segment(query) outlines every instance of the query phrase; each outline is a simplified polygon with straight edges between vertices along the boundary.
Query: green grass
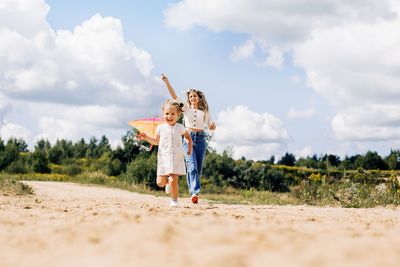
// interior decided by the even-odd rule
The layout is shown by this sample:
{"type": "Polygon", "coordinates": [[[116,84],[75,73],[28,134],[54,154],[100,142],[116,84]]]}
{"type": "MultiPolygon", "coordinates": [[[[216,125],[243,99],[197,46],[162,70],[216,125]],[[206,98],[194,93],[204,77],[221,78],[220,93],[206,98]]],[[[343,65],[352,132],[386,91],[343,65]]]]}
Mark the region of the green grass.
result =
{"type": "Polygon", "coordinates": [[[4,195],[10,195],[8,194],[15,195],[26,195],[33,194],[33,192],[32,188],[18,181],[17,179],[18,178],[13,175],[7,175],[1,174],[0,177],[0,192],[4,195]]]}

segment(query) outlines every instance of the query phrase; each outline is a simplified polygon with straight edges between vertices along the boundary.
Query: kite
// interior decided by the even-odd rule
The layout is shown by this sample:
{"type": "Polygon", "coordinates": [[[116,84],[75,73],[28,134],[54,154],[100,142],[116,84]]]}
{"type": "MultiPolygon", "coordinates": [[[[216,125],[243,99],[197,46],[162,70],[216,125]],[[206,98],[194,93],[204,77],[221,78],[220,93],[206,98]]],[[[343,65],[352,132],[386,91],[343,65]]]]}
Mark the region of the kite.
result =
{"type": "MultiPolygon", "coordinates": [[[[136,128],[139,132],[147,134],[150,137],[155,138],[156,136],[156,130],[157,126],[163,123],[164,123],[164,119],[160,117],[151,117],[153,118],[148,118],[136,120],[128,122],[131,125],[136,128]]],[[[144,150],[149,151],[151,150],[153,145],[151,143],[150,147],[147,147],[143,145],[142,144],[139,150],[141,150],[146,149],[144,150]]]]}

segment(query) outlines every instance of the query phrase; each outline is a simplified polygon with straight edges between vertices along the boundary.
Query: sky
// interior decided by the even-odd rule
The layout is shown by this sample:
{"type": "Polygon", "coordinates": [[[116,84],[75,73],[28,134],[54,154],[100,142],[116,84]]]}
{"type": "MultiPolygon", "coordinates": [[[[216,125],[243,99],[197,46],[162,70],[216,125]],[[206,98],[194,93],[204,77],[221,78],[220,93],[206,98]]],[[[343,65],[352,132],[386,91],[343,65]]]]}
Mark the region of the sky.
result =
{"type": "Polygon", "coordinates": [[[148,1],[100,0],[0,0],[0,137],[4,140],[14,137],[24,139],[32,151],[38,139],[47,139],[53,144],[59,139],[76,140],[106,135],[114,147],[121,145],[121,137],[131,129],[127,121],[161,115],[162,102],[171,97],[160,78],[161,73],[166,74],[177,94],[183,99],[188,88],[201,89],[206,95],[212,117],[217,126],[209,145],[220,153],[228,149],[235,158],[266,160],[273,156],[279,158],[287,152],[292,153],[298,158],[315,155],[334,154],[342,157],[376,151],[383,156],[400,147],[400,2],[393,0],[199,0],[148,1]]]}

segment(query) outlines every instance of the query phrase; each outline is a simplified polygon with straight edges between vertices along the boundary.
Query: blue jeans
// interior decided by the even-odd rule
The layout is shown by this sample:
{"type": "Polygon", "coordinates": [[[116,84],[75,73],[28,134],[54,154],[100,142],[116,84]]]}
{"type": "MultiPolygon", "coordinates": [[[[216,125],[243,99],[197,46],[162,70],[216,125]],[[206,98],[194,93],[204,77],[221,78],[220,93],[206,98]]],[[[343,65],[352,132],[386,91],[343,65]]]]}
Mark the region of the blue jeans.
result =
{"type": "Polygon", "coordinates": [[[188,131],[191,136],[193,145],[193,151],[192,155],[187,155],[188,147],[185,139],[184,143],[185,157],[187,172],[187,176],[188,188],[191,196],[199,194],[200,188],[200,176],[201,176],[204,159],[206,152],[206,146],[205,131],[195,132],[188,131]]]}

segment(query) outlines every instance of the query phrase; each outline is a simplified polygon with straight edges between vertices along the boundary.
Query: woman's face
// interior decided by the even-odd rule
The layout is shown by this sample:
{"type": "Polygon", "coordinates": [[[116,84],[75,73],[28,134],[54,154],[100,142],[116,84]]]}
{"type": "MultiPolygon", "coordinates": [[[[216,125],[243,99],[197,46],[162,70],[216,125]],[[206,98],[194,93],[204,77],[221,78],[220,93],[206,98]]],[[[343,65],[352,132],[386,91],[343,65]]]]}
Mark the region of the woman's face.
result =
{"type": "Polygon", "coordinates": [[[198,105],[200,99],[198,95],[195,91],[191,90],[193,91],[190,91],[188,96],[190,104],[193,105],[198,105]]]}
{"type": "Polygon", "coordinates": [[[164,108],[163,113],[163,117],[165,121],[166,121],[169,126],[173,126],[179,118],[178,112],[176,107],[172,105],[166,105],[164,108]]]}

